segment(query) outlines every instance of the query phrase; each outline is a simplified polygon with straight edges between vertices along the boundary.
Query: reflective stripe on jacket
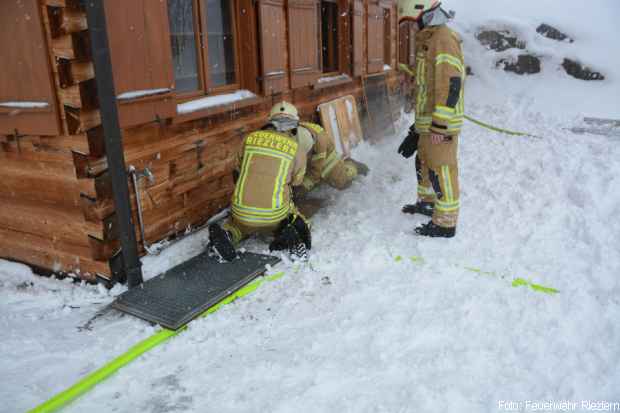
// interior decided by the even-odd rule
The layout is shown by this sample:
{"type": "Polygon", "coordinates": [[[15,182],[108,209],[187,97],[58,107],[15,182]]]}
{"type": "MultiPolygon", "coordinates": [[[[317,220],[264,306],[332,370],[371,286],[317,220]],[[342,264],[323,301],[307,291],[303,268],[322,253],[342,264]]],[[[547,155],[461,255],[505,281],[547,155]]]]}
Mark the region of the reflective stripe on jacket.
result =
{"type": "Polygon", "coordinates": [[[296,160],[298,152],[298,144],[294,138],[288,134],[267,130],[262,130],[251,133],[244,139],[240,167],[240,172],[233,196],[232,205],[233,216],[240,221],[254,226],[269,225],[276,223],[283,219],[289,214],[291,206],[291,194],[290,185],[294,175],[301,165],[296,160]]]}
{"type": "Polygon", "coordinates": [[[465,68],[460,37],[446,25],[428,27],[416,34],[416,73],[415,86],[416,108],[416,132],[421,133],[433,132],[449,136],[458,135],[462,126],[464,114],[464,98],[465,68]]]}
{"type": "Polygon", "coordinates": [[[318,124],[308,122],[300,123],[300,127],[304,128],[309,131],[313,135],[315,143],[312,153],[309,159],[309,165],[304,183],[304,186],[309,190],[330,174],[341,158],[336,150],[333,138],[318,124]]]}

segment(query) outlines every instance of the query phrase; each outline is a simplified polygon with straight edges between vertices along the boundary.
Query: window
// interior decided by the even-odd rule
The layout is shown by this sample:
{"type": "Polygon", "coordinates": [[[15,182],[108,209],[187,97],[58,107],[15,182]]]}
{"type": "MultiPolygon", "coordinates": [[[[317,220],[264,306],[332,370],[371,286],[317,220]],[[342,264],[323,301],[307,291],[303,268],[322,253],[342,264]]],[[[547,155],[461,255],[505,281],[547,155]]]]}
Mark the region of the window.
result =
{"type": "Polygon", "coordinates": [[[339,14],[338,5],[335,0],[323,0],[321,3],[321,23],[322,45],[322,62],[323,72],[325,73],[340,72],[339,62],[340,58],[339,53],[338,18],[339,14]]]}
{"type": "Polygon", "coordinates": [[[176,88],[177,92],[188,92],[197,90],[201,87],[198,68],[197,43],[198,37],[194,29],[195,17],[193,0],[169,0],[169,13],[171,36],[171,42],[176,88]]]}
{"type": "Polygon", "coordinates": [[[238,88],[237,59],[237,45],[235,35],[235,2],[228,0],[168,0],[169,21],[170,25],[172,54],[177,93],[188,96],[199,95],[238,88]]]}
{"type": "Polygon", "coordinates": [[[207,0],[207,21],[208,57],[210,78],[213,87],[220,87],[236,83],[235,53],[234,30],[232,12],[232,2],[228,0],[207,0]]]}

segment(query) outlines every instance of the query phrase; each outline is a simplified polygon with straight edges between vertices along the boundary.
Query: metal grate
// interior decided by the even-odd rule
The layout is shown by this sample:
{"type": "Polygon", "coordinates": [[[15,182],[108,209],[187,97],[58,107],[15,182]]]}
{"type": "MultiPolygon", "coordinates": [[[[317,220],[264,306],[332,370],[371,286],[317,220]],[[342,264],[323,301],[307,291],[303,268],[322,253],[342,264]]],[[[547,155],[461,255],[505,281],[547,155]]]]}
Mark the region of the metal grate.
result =
{"type": "Polygon", "coordinates": [[[132,289],[120,295],[112,305],[115,309],[158,324],[170,329],[177,330],[208,309],[247,284],[265,272],[267,264],[273,265],[279,262],[278,258],[261,254],[247,253],[241,254],[239,258],[230,263],[219,263],[216,258],[210,257],[204,253],[146,282],[141,286],[132,289]]]}

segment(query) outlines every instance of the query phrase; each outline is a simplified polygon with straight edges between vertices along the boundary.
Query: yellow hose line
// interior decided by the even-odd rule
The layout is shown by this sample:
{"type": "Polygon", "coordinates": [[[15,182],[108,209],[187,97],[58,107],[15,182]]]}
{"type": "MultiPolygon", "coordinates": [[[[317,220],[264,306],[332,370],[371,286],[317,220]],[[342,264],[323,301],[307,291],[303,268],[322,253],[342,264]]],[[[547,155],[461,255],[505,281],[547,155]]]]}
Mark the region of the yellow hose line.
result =
{"type": "Polygon", "coordinates": [[[512,131],[507,129],[503,129],[486,123],[471,117],[467,115],[463,116],[471,122],[486,129],[501,133],[510,135],[515,136],[524,136],[536,138],[543,139],[542,137],[524,132],[512,131]]]}
{"type": "MultiPolygon", "coordinates": [[[[64,407],[87,392],[125,366],[145,353],[184,331],[187,327],[185,326],[180,329],[175,331],[173,330],[163,329],[150,337],[133,346],[126,352],[102,367],[88,375],[67,389],[59,393],[47,401],[29,411],[29,413],[47,413],[54,412],[64,407]]],[[[217,311],[223,306],[228,304],[239,298],[249,295],[256,290],[266,281],[274,281],[283,277],[285,273],[281,272],[273,275],[269,275],[257,278],[253,281],[216,304],[205,311],[200,317],[204,317],[217,311]]]]}

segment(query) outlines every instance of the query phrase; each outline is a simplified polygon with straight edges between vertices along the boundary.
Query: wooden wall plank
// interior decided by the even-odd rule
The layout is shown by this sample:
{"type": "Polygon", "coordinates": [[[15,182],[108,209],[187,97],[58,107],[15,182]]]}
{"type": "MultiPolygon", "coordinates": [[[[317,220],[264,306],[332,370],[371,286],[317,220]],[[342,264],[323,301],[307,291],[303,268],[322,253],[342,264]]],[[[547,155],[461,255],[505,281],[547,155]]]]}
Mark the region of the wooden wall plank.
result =
{"type": "Polygon", "coordinates": [[[88,246],[87,234],[90,232],[104,239],[104,228],[97,228],[95,224],[87,225],[79,207],[70,208],[61,206],[53,206],[34,201],[0,198],[1,207],[0,212],[0,227],[65,242],[74,245],[88,246]]]}
{"type": "Polygon", "coordinates": [[[53,53],[55,57],[70,60],[88,60],[91,56],[91,50],[90,39],[87,31],[65,34],[53,39],[51,44],[53,53]]]}
{"type": "Polygon", "coordinates": [[[90,80],[95,78],[94,66],[92,62],[88,61],[72,61],[63,59],[59,59],[58,66],[58,71],[60,86],[64,88],[73,85],[90,80]]]}
{"type": "Polygon", "coordinates": [[[80,278],[94,281],[94,274],[100,273],[109,276],[110,272],[108,263],[95,261],[90,258],[91,252],[90,246],[86,247],[75,246],[37,236],[0,227],[0,258],[11,259],[59,272],[77,272],[80,278]]]}
{"type": "Polygon", "coordinates": [[[87,30],[87,21],[86,12],[78,8],[66,7],[50,7],[47,8],[47,13],[49,17],[50,27],[50,35],[55,38],[65,34],[75,33],[87,30]]]}

